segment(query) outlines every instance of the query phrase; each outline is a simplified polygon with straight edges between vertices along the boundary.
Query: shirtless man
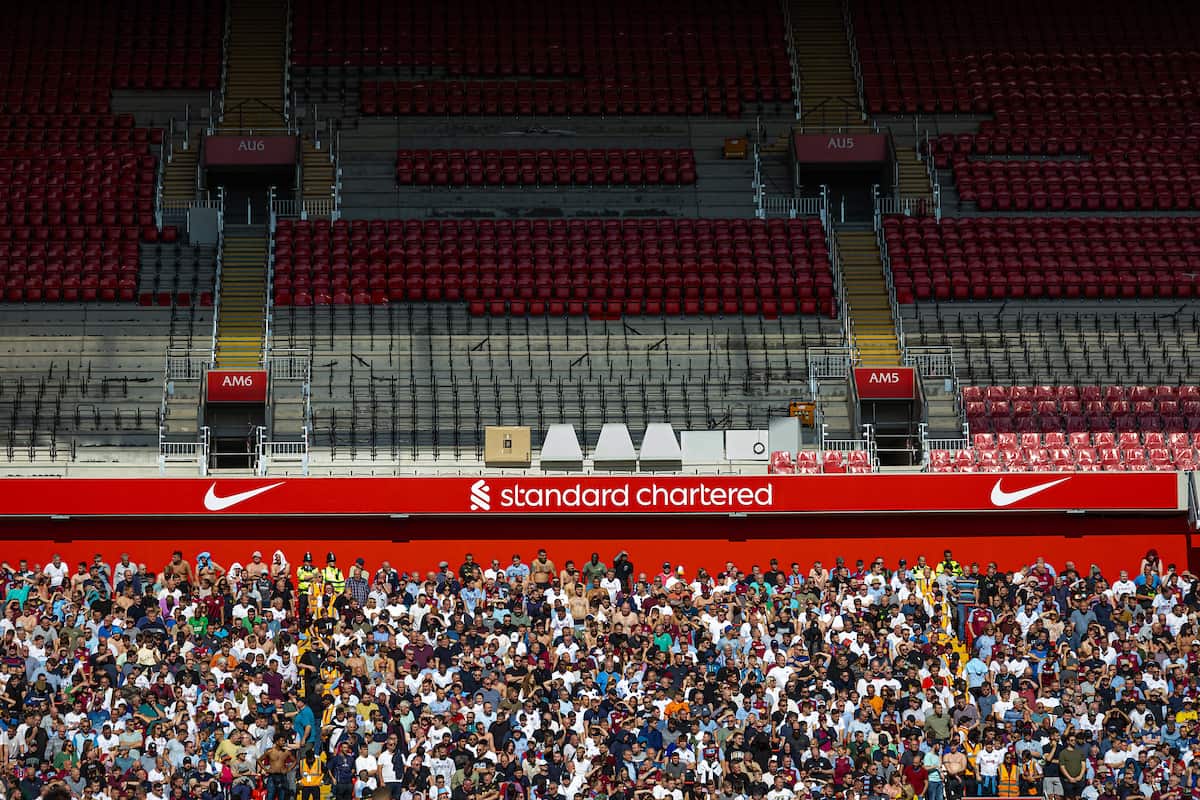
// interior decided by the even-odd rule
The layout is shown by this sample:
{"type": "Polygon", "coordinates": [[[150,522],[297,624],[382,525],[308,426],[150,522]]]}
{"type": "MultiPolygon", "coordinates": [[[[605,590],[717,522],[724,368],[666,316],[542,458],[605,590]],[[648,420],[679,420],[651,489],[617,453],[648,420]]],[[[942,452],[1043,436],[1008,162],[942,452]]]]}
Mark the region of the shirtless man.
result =
{"type": "Polygon", "coordinates": [[[588,600],[584,593],[584,589],[583,585],[579,583],[575,583],[573,592],[568,599],[568,607],[576,626],[583,626],[590,609],[588,600]]]}
{"type": "Polygon", "coordinates": [[[547,558],[547,554],[545,549],[539,549],[536,559],[533,560],[530,566],[530,579],[535,586],[545,589],[556,575],[555,563],[547,558]]]}
{"type": "Polygon", "coordinates": [[[177,550],[173,552],[171,560],[163,569],[164,579],[170,578],[174,578],[181,583],[185,583],[190,586],[194,583],[194,578],[191,564],[182,558],[182,552],[177,550]]]}
{"type": "Polygon", "coordinates": [[[261,552],[257,550],[253,552],[251,562],[245,565],[244,569],[244,573],[247,579],[253,580],[257,580],[267,575],[269,570],[268,565],[262,561],[262,556],[261,552]]]}
{"type": "Polygon", "coordinates": [[[288,773],[296,761],[296,757],[290,745],[285,746],[278,737],[260,759],[260,765],[265,769],[267,796],[270,800],[282,800],[286,795],[288,784],[288,773]]]}

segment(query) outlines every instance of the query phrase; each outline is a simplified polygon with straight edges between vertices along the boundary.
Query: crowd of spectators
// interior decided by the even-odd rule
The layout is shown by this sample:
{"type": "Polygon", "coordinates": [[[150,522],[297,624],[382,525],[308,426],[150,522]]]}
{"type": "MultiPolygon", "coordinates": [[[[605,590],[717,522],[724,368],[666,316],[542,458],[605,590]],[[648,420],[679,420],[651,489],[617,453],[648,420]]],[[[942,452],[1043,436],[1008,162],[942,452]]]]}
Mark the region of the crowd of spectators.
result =
{"type": "Polygon", "coordinates": [[[558,564],[542,550],[497,561],[413,568],[317,552],[293,568],[281,552],[221,566],[206,553],[149,566],[123,554],[118,562],[3,564],[5,612],[0,628],[0,760],[5,798],[76,797],[97,800],[207,800],[392,798],[402,800],[811,800],[952,800],[973,796],[1170,800],[1199,795],[1197,578],[1151,553],[1119,575],[1037,559],[1011,572],[992,563],[959,565],[949,550],[938,560],[813,562],[797,556],[710,571],[677,564],[634,565],[626,554],[558,564]]]}

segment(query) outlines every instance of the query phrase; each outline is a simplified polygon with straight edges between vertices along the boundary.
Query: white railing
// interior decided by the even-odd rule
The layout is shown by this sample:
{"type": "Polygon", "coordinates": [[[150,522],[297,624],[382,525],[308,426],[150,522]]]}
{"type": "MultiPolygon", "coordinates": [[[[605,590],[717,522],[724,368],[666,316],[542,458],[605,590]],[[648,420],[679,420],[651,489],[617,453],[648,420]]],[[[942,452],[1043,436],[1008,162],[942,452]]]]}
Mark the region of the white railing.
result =
{"type": "Polygon", "coordinates": [[[941,217],[940,198],[940,190],[932,192],[930,196],[920,195],[877,196],[877,205],[881,214],[900,214],[906,216],[931,216],[940,221],[941,217]]]}
{"type": "Polygon", "coordinates": [[[213,365],[213,355],[211,351],[191,349],[172,348],[167,351],[164,368],[165,378],[170,381],[199,381],[204,375],[205,371],[213,365]]]}
{"type": "Polygon", "coordinates": [[[957,376],[952,347],[913,347],[904,349],[904,364],[915,368],[918,373],[923,377],[946,379],[956,379],[957,376]]]}
{"type": "Polygon", "coordinates": [[[820,429],[818,461],[823,465],[825,452],[831,452],[845,453],[857,451],[867,451],[872,471],[877,472],[879,468],[878,452],[874,434],[874,426],[867,424],[861,425],[862,437],[854,439],[836,439],[828,438],[828,426],[822,422],[820,429]]]}
{"type": "Polygon", "coordinates": [[[852,14],[848,0],[842,0],[842,12],[844,28],[852,63],[858,97],[859,105],[865,118],[866,114],[865,87],[862,67],[857,46],[852,14]]]}
{"type": "Polygon", "coordinates": [[[876,241],[879,251],[888,295],[889,305],[898,346],[901,353],[905,353],[906,347],[904,329],[892,272],[888,250],[882,224],[882,199],[879,195],[879,188],[876,184],[873,188],[874,205],[873,222],[876,241]]]}
{"type": "MultiPolygon", "coordinates": [[[[846,292],[839,247],[834,229],[827,221],[827,214],[823,212],[821,216],[833,278],[835,295],[838,306],[838,313],[842,324],[843,334],[843,339],[850,347],[855,345],[853,322],[850,303],[846,292]]],[[[822,199],[827,198],[828,186],[822,185],[822,199]]]]}
{"type": "Polygon", "coordinates": [[[846,378],[850,375],[854,365],[857,361],[857,355],[853,348],[848,346],[840,348],[808,348],[805,353],[807,371],[811,379],[846,378]]]}
{"type": "Polygon", "coordinates": [[[265,358],[265,365],[269,372],[272,381],[281,380],[309,383],[311,379],[311,371],[312,355],[310,350],[298,348],[280,348],[269,350],[265,358]]]}
{"type": "Polygon", "coordinates": [[[218,326],[221,297],[221,287],[223,263],[224,223],[224,192],[223,187],[218,187],[217,196],[217,241],[212,313],[211,348],[214,361],[217,352],[218,332],[218,326]]]}
{"type": "Polygon", "coordinates": [[[794,197],[761,194],[759,198],[759,206],[756,212],[759,218],[782,217],[794,219],[800,216],[816,216],[824,218],[825,214],[825,205],[822,196],[794,197]]]}
{"type": "Polygon", "coordinates": [[[270,211],[272,215],[282,218],[297,218],[305,221],[311,217],[329,217],[334,220],[336,200],[332,194],[330,198],[311,199],[301,200],[285,198],[272,198],[270,211]]]}
{"type": "Polygon", "coordinates": [[[1191,472],[1186,475],[1188,490],[1188,498],[1189,520],[1193,529],[1200,529],[1200,472],[1191,472]]]}
{"type": "Polygon", "coordinates": [[[277,216],[274,210],[275,195],[276,187],[271,185],[268,192],[268,235],[267,278],[264,302],[262,363],[265,369],[267,356],[270,351],[271,343],[273,308],[273,296],[275,257],[275,241],[277,221],[277,216]]]}
{"type": "Polygon", "coordinates": [[[970,449],[970,440],[968,424],[963,423],[961,437],[951,438],[928,438],[928,424],[923,422],[919,425],[919,430],[922,447],[922,470],[928,470],[931,451],[938,450],[956,451],[970,449]]]}
{"type": "Polygon", "coordinates": [[[309,462],[309,436],[307,426],[301,430],[301,441],[267,441],[265,428],[261,426],[256,429],[257,441],[257,454],[256,473],[261,476],[266,476],[272,463],[282,463],[299,464],[303,475],[307,475],[309,462]]]}
{"type": "Polygon", "coordinates": [[[283,55],[283,73],[284,77],[283,88],[283,116],[285,120],[290,122],[292,115],[291,97],[291,75],[292,71],[290,59],[292,47],[292,22],[293,16],[292,1],[288,0],[286,7],[285,30],[285,43],[283,55]]]}
{"type": "Polygon", "coordinates": [[[799,120],[802,114],[801,83],[797,50],[795,43],[789,4],[789,0],[781,0],[786,36],[786,43],[791,75],[791,85],[795,119],[799,120]]]}
{"type": "Polygon", "coordinates": [[[207,475],[210,443],[210,428],[206,426],[201,427],[199,431],[199,437],[197,441],[165,441],[165,430],[160,424],[159,461],[160,473],[165,473],[167,463],[196,463],[201,476],[207,475]]]}
{"type": "MultiPolygon", "coordinates": [[[[232,0],[228,0],[225,4],[225,13],[223,22],[222,45],[222,56],[218,96],[217,100],[218,106],[216,117],[218,122],[224,122],[224,116],[228,71],[229,53],[231,42],[232,14],[232,0]]],[[[211,133],[213,122],[213,115],[210,107],[209,129],[211,133]]]]}
{"type": "Polygon", "coordinates": [[[159,143],[158,164],[157,162],[155,185],[155,206],[154,210],[155,222],[157,230],[161,231],[163,227],[163,204],[164,178],[166,162],[165,153],[165,145],[166,139],[159,143]]]}

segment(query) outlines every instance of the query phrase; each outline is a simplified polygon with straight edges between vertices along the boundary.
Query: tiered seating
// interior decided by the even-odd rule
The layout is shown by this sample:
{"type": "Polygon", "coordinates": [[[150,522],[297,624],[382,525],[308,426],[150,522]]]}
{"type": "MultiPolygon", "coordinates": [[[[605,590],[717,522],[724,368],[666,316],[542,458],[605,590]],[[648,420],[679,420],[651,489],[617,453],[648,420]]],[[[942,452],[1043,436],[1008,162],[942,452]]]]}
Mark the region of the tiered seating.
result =
{"type": "Polygon", "coordinates": [[[975,434],[970,448],[958,450],[932,450],[929,454],[929,471],[937,472],[1169,471],[1197,469],[1200,434],[1179,432],[1168,433],[1151,431],[1143,433],[1083,432],[975,434]]]}
{"type": "Polygon", "coordinates": [[[630,149],[487,150],[400,150],[397,155],[396,180],[401,185],[470,186],[641,185],[690,185],[696,183],[696,170],[693,150],[688,149],[630,149]]]}
{"type": "Polygon", "coordinates": [[[787,451],[776,451],[771,453],[768,468],[770,474],[790,475],[839,474],[866,474],[874,471],[869,452],[864,450],[842,451],[821,451],[803,450],[794,455],[787,451]]]}
{"type": "Polygon", "coordinates": [[[737,117],[746,103],[791,103],[791,77],[781,8],[768,0],[732,5],[711,0],[695,3],[682,0],[591,2],[576,0],[555,5],[551,14],[541,3],[515,0],[498,5],[480,0],[455,0],[445,3],[300,0],[293,11],[292,61],[302,67],[432,67],[463,80],[361,84],[361,109],[363,114],[725,114],[737,117]]]}
{"type": "Polygon", "coordinates": [[[275,299],[276,305],[375,304],[399,301],[465,301],[474,315],[586,315],[609,318],[624,315],[761,314],[768,317],[796,314],[837,314],[824,232],[818,220],[577,220],[485,220],[281,222],[276,235],[275,299]]]}
{"type": "Polygon", "coordinates": [[[930,219],[890,217],[884,220],[884,235],[899,302],[1020,298],[1075,298],[1194,297],[1200,284],[1200,275],[1195,266],[1200,255],[1200,218],[1183,218],[945,218],[940,224],[930,219]]]}
{"type": "Polygon", "coordinates": [[[918,4],[894,4],[876,0],[855,0],[855,28],[868,107],[875,113],[989,112],[995,118],[982,123],[979,134],[942,135],[934,144],[933,153],[938,168],[954,167],[962,199],[978,202],[981,209],[1174,209],[1195,207],[1200,198],[1200,141],[1192,132],[1200,116],[1200,99],[1193,88],[1200,77],[1200,53],[1193,47],[1200,21],[1181,7],[1165,4],[1133,9],[1114,0],[1091,3],[1074,0],[1048,8],[1031,0],[985,9],[967,8],[947,0],[918,4]],[[989,156],[1091,156],[1091,161],[1073,164],[1042,160],[995,165],[968,159],[989,156]]]}
{"type": "Polygon", "coordinates": [[[119,0],[101,4],[71,3],[21,3],[5,10],[5,24],[0,27],[0,52],[4,53],[0,79],[0,96],[7,114],[106,114],[110,108],[111,89],[214,89],[219,86],[224,8],[220,0],[119,0]]]}
{"type": "Polygon", "coordinates": [[[962,200],[975,202],[982,211],[1060,211],[1101,210],[1114,211],[1190,209],[1200,200],[1200,165],[1190,153],[1187,161],[1165,156],[1151,157],[1141,153],[1130,153],[1128,159],[1106,156],[1087,161],[970,161],[956,158],[954,166],[958,190],[962,200]]]}
{"type": "MultiPolygon", "coordinates": [[[[163,131],[136,127],[132,114],[111,115],[109,99],[112,89],[201,89],[218,87],[223,6],[218,2],[156,2],[124,0],[104,6],[37,4],[11,9],[0,32],[5,67],[0,70],[0,300],[11,302],[133,300],[137,292],[138,240],[158,241],[153,215],[158,145],[163,131]]],[[[178,232],[171,227],[163,232],[163,241],[174,242],[178,232]]]]}
{"type": "Polygon", "coordinates": [[[978,432],[1051,432],[1064,430],[1070,432],[1116,431],[1121,432],[1156,431],[1200,431],[1200,386],[1135,386],[1131,387],[1113,386],[1018,386],[965,387],[962,392],[963,407],[971,430],[978,432]]]}

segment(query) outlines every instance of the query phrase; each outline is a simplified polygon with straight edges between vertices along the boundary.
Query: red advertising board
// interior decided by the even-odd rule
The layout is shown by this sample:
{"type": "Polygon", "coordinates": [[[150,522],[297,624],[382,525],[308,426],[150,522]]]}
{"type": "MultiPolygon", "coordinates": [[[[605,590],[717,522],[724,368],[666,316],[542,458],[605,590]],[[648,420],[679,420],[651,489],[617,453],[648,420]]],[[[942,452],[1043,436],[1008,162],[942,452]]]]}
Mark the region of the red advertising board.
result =
{"type": "Polygon", "coordinates": [[[868,367],[854,369],[854,378],[857,391],[860,399],[912,399],[914,395],[914,372],[912,368],[898,367],[868,367]]]}
{"type": "Polygon", "coordinates": [[[875,134],[795,134],[793,141],[794,155],[798,163],[873,163],[887,161],[887,141],[885,135],[875,134]]]}
{"type": "Polygon", "coordinates": [[[265,403],[267,398],[267,373],[263,370],[211,370],[206,373],[206,400],[211,403],[265,403]]]}
{"type": "Polygon", "coordinates": [[[660,476],[488,477],[184,479],[162,478],[134,479],[46,479],[0,479],[0,510],[7,516],[189,516],[240,515],[259,516],[450,515],[483,517],[493,515],[804,514],[1035,511],[1178,512],[1186,489],[1178,473],[1114,473],[928,474],[923,473],[813,476],[660,476]]]}
{"type": "Polygon", "coordinates": [[[273,166],[290,166],[295,164],[297,156],[297,138],[293,136],[265,136],[213,135],[206,138],[204,144],[204,159],[207,167],[273,166]]]}

